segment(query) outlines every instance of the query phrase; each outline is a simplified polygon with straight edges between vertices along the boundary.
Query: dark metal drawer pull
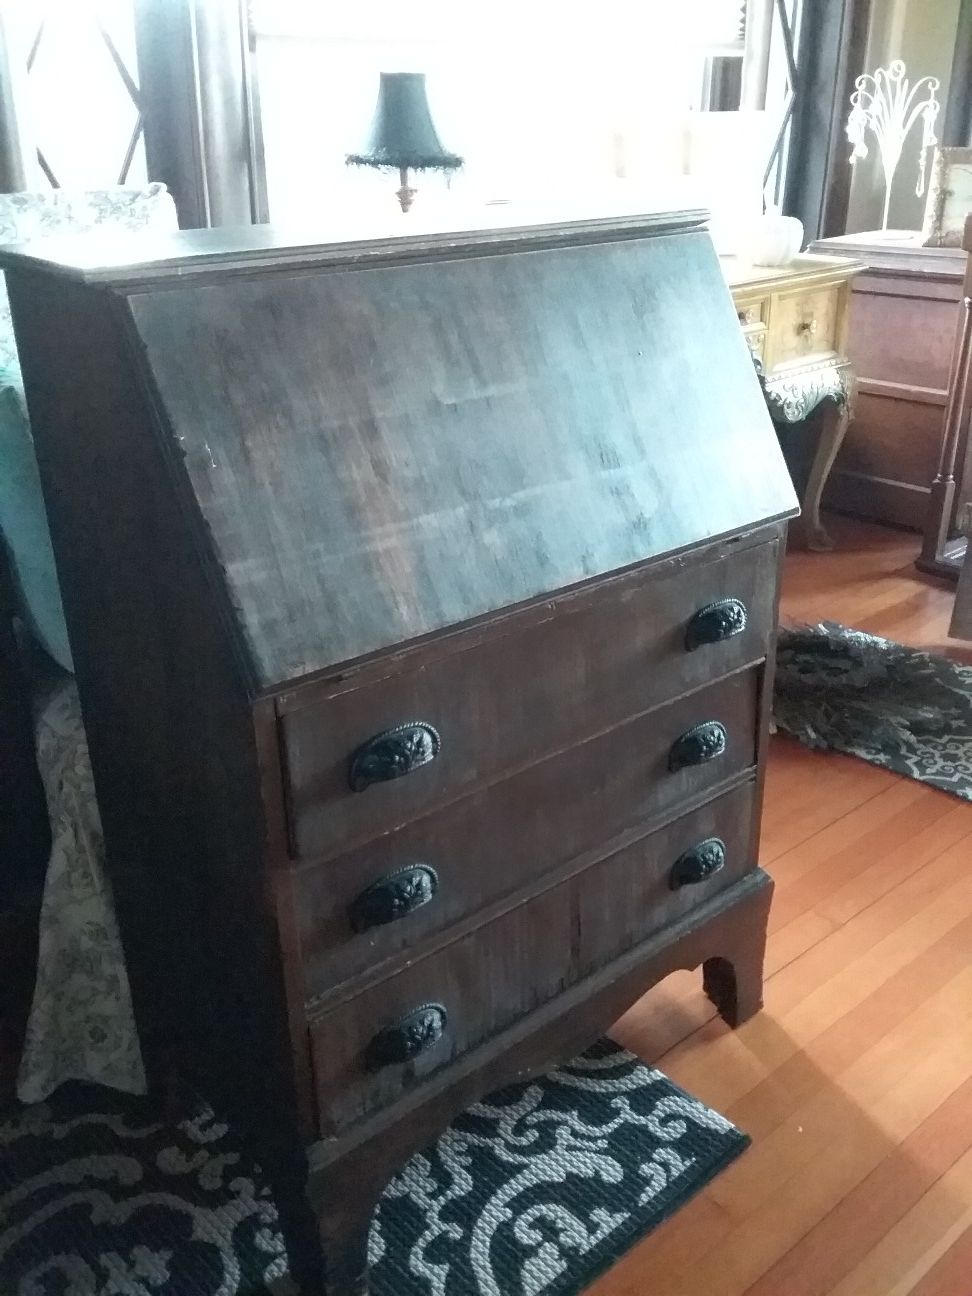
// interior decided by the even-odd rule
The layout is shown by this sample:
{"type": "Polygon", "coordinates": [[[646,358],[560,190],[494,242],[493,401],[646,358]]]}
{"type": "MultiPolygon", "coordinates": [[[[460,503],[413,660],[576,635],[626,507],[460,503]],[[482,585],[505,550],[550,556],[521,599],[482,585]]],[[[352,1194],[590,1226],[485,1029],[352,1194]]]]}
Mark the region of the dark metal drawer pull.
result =
{"type": "Polygon", "coordinates": [[[670,876],[670,886],[673,891],[683,886],[701,883],[722,869],[726,861],[726,848],[724,842],[717,838],[711,838],[703,841],[682,854],[673,865],[670,876]]]}
{"type": "Polygon", "coordinates": [[[687,651],[693,651],[703,645],[720,642],[740,634],[746,629],[748,618],[747,610],[743,602],[734,598],[725,598],[702,608],[694,614],[688,623],[685,639],[685,647],[687,651]]]}
{"type": "Polygon", "coordinates": [[[439,880],[436,871],[428,865],[422,864],[404,867],[368,886],[351,904],[349,914],[352,929],[360,933],[377,926],[388,924],[404,917],[430,902],[438,890],[439,880]]]}
{"type": "Polygon", "coordinates": [[[419,721],[412,721],[377,735],[366,742],[352,755],[349,771],[349,783],[352,791],[359,792],[376,783],[397,779],[411,773],[434,760],[440,751],[441,741],[438,732],[429,724],[419,721]]]}
{"type": "Polygon", "coordinates": [[[420,1006],[395,1023],[381,1030],[371,1041],[366,1050],[366,1064],[369,1071],[376,1071],[392,1065],[404,1064],[436,1045],[443,1037],[448,1020],[445,1008],[440,1003],[420,1006]]]}
{"type": "Polygon", "coordinates": [[[723,725],[716,721],[707,721],[696,726],[679,737],[671,747],[668,760],[668,767],[671,772],[676,772],[686,767],[699,765],[720,757],[726,751],[728,740],[726,731],[723,725]]]}

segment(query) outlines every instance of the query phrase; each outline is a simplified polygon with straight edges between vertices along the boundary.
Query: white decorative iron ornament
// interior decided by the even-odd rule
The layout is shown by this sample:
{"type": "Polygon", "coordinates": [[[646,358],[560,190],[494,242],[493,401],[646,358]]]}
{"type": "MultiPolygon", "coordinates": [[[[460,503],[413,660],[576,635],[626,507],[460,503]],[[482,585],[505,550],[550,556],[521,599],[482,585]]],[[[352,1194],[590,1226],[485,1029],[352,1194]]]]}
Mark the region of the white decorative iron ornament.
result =
{"type": "Polygon", "coordinates": [[[851,164],[869,155],[864,135],[869,127],[877,139],[885,181],[885,192],[882,229],[887,230],[892,185],[906,138],[920,117],[923,121],[916,195],[923,195],[925,188],[927,151],[938,142],[933,129],[941,106],[937,97],[941,82],[936,77],[923,77],[911,88],[903,61],[895,60],[886,68],[878,68],[874,74],[864,74],[857,78],[854,91],[850,97],[851,109],[846,128],[848,138],[852,145],[851,164]],[[919,100],[922,90],[926,96],[919,100]]]}

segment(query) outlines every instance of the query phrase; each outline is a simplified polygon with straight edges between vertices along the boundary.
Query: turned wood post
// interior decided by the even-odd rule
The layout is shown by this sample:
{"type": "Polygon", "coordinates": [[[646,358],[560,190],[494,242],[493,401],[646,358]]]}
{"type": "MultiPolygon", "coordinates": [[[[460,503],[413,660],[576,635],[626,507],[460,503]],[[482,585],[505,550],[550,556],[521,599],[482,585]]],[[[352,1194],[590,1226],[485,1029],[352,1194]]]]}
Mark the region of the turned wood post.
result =
{"type": "MultiPolygon", "coordinates": [[[[963,441],[963,423],[968,416],[970,372],[972,365],[972,255],[966,267],[961,313],[952,359],[939,465],[932,486],[919,566],[926,570],[937,570],[951,530],[957,484],[955,474],[959,451],[963,441]]],[[[972,214],[967,218],[963,246],[972,254],[972,214]]]]}

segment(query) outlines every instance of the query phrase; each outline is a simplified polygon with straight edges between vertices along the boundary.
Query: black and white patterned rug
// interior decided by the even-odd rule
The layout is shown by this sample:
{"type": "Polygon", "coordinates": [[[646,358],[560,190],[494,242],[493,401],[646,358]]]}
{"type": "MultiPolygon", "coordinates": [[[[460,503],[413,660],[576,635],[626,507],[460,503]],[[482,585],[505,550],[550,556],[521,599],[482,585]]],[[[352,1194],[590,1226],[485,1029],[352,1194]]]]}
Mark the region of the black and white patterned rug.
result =
{"type": "Polygon", "coordinates": [[[972,667],[833,623],[819,625],[781,629],[779,634],[774,703],[774,724],[812,747],[837,749],[972,801],[972,667]]]}
{"type": "MultiPolygon", "coordinates": [[[[749,1140],[729,1122],[631,1055],[604,1040],[580,1058],[533,1083],[507,1088],[464,1112],[432,1147],[414,1157],[386,1189],[373,1223],[370,1247],[372,1296],[575,1296],[629,1247],[692,1196],[746,1147],[749,1140]]],[[[211,1111],[173,1128],[140,1122],[138,1102],[102,1088],[67,1085],[47,1103],[10,1112],[0,1126],[0,1293],[10,1296],[259,1296],[287,1270],[272,1197],[257,1168],[211,1111]]]]}

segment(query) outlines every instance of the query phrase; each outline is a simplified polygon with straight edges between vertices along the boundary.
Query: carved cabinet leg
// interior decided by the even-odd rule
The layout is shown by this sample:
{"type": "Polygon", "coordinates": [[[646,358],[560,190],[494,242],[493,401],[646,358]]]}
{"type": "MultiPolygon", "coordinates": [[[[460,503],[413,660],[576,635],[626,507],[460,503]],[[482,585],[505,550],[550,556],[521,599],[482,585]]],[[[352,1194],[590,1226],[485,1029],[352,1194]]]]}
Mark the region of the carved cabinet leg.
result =
{"type": "Polygon", "coordinates": [[[723,1019],[731,1027],[737,1027],[754,1015],[762,1006],[762,960],[757,968],[747,965],[745,961],[736,960],[732,961],[724,957],[715,957],[706,961],[703,966],[703,983],[705,992],[715,1005],[723,1019]]]}
{"type": "Polygon", "coordinates": [[[356,1222],[342,1218],[342,1212],[332,1207],[320,1218],[320,1234],[324,1257],[324,1281],[321,1296],[368,1296],[368,1263],[367,1256],[371,1217],[356,1222]]]}
{"type": "Polygon", "coordinates": [[[726,1024],[735,1028],[757,1013],[763,1004],[763,972],[768,916],[774,886],[768,877],[755,904],[749,906],[742,920],[725,943],[723,953],[705,960],[703,964],[703,984],[705,992],[715,1005],[726,1024]]]}
{"type": "Polygon", "coordinates": [[[802,516],[793,526],[804,548],[814,551],[828,551],[834,548],[833,541],[820,522],[820,509],[822,494],[835,460],[845,437],[851,416],[850,401],[845,401],[839,405],[828,401],[822,408],[822,426],[802,502],[802,516]]]}
{"type": "Polygon", "coordinates": [[[323,1256],[323,1283],[320,1293],[303,1292],[301,1296],[368,1296],[368,1244],[373,1216],[384,1187],[403,1162],[392,1143],[387,1153],[372,1142],[357,1149],[332,1164],[313,1173],[309,1187],[309,1193],[318,1221],[320,1245],[323,1256]]]}
{"type": "Polygon", "coordinates": [[[321,1253],[315,1216],[307,1197],[306,1163],[299,1163],[282,1152],[277,1159],[265,1150],[259,1158],[263,1170],[271,1181],[287,1256],[288,1275],[271,1287],[272,1296],[323,1296],[324,1286],[321,1253]]]}

